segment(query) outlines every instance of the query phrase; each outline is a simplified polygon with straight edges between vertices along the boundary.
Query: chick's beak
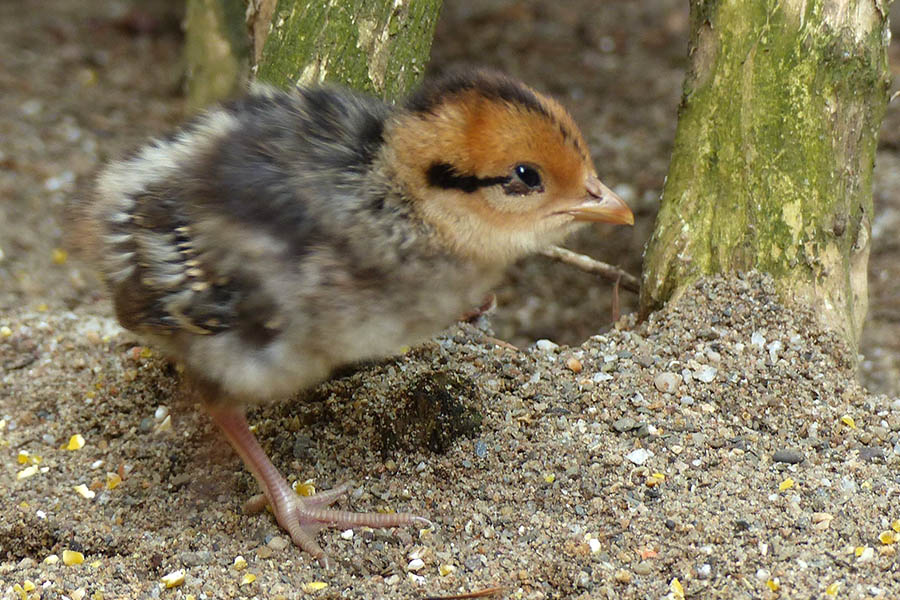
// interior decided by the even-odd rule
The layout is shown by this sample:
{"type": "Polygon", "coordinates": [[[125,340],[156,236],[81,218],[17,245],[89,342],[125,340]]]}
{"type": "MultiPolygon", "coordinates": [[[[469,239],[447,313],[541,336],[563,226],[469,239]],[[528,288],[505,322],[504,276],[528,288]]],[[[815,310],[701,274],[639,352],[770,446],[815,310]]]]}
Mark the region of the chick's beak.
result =
{"type": "Polygon", "coordinates": [[[586,180],[585,184],[587,195],[577,204],[564,212],[573,216],[575,221],[596,222],[633,225],[634,221],[633,213],[625,202],[595,176],[591,175],[586,180]]]}

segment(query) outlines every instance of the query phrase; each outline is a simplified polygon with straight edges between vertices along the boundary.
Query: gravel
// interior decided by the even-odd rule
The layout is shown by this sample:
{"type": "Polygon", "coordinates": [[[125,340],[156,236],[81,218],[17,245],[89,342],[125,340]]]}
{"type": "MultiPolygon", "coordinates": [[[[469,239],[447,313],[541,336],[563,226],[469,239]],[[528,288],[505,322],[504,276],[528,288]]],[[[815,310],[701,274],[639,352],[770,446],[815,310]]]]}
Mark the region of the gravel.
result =
{"type": "MultiPolygon", "coordinates": [[[[782,306],[769,279],[757,274],[701,280],[675,303],[639,325],[628,315],[609,328],[609,288],[561,266],[535,260],[518,266],[499,295],[495,335],[532,349],[497,347],[481,329],[463,324],[393,360],[361,366],[286,402],[255,408],[249,415],[265,448],[288,478],[327,489],[347,480],[355,482],[340,508],[419,511],[436,522],[435,530],[323,531],[318,535],[335,566],[325,571],[296,550],[268,514],[244,515],[241,506],[257,487],[225,442],[179,386],[179,370],[118,327],[92,275],[64,252],[62,202],[80,191],[99,162],[178,120],[182,113],[176,73],[181,38],[165,19],[137,34],[130,4],[47,1],[38,12],[0,2],[0,166],[0,333],[0,578],[0,597],[17,598],[31,584],[46,598],[177,598],[292,597],[417,599],[503,587],[502,598],[664,598],[765,598],[892,598],[900,596],[896,530],[900,528],[900,410],[891,347],[899,337],[888,299],[898,277],[872,278],[879,344],[864,360],[863,371],[886,395],[869,394],[856,382],[850,353],[807,312],[782,306]],[[384,442],[423,382],[453,381],[456,399],[472,422],[430,450],[413,428],[393,446],[384,442]],[[77,433],[86,441],[78,450],[63,450],[77,433]]],[[[634,272],[665,169],[683,65],[686,11],[677,3],[597,3],[521,3],[522,11],[494,2],[449,4],[434,55],[445,64],[478,56],[536,82],[574,104],[609,183],[629,182],[640,222],[634,233],[589,234],[575,242],[607,259],[613,245],[634,272]],[[629,85],[608,84],[629,71],[629,85]],[[600,21],[586,29],[585,14],[600,21]]],[[[880,203],[891,201],[891,173],[879,171],[880,203]]],[[[888,240],[895,230],[881,224],[872,239],[888,240]]]]}

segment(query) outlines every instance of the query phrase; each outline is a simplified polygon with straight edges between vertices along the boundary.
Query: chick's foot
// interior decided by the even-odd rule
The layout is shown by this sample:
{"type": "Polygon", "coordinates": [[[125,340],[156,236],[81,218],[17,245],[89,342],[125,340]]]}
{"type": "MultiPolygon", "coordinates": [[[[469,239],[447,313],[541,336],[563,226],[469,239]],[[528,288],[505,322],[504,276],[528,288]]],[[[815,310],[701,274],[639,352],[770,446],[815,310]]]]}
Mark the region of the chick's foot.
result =
{"type": "Polygon", "coordinates": [[[327,565],[327,556],[315,540],[314,535],[324,527],[350,528],[363,526],[382,528],[410,525],[432,525],[427,519],[410,513],[360,513],[329,509],[328,506],[345,494],[349,488],[348,483],[309,497],[298,496],[273,465],[251,431],[241,408],[217,407],[208,407],[213,420],[217,423],[245,464],[257,480],[263,492],[246,503],[245,510],[251,513],[260,511],[267,505],[271,507],[278,523],[290,536],[294,544],[310,554],[323,565],[327,565]]]}

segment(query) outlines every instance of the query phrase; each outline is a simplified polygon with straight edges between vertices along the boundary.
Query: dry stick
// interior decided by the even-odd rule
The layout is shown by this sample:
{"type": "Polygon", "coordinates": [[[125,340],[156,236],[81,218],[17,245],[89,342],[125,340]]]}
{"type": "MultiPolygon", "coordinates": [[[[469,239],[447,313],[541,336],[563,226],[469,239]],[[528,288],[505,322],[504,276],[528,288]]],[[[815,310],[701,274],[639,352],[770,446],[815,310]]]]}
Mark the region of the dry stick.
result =
{"type": "Polygon", "coordinates": [[[636,293],[640,292],[640,282],[636,277],[619,268],[558,246],[551,246],[541,253],[548,257],[590,273],[596,274],[611,281],[619,281],[623,288],[636,293]]]}
{"type": "Polygon", "coordinates": [[[480,598],[485,598],[499,594],[505,590],[505,586],[498,586],[474,592],[456,595],[446,596],[429,596],[422,599],[424,600],[464,600],[480,598]]]}
{"type": "Polygon", "coordinates": [[[612,321],[617,322],[620,317],[620,304],[619,291],[621,280],[621,278],[617,278],[615,282],[613,287],[612,302],[611,310],[612,316],[612,321]]]}

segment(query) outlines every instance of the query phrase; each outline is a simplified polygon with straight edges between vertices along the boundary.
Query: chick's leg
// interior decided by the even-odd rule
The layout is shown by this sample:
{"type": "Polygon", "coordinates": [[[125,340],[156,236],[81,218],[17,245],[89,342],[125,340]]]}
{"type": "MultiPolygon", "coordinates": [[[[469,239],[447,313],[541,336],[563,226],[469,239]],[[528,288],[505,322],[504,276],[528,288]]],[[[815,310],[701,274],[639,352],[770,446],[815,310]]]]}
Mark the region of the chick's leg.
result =
{"type": "Polygon", "coordinates": [[[415,524],[431,524],[427,519],[408,513],[358,513],[325,508],[348,490],[346,485],[306,498],[297,495],[269,459],[250,429],[242,409],[218,406],[207,406],[208,412],[225,434],[231,444],[258,482],[263,491],[264,498],[251,500],[248,506],[251,510],[259,510],[266,504],[270,505],[279,525],[288,532],[294,544],[310,554],[321,563],[326,564],[326,555],[314,538],[315,534],[322,528],[328,526],[343,528],[363,526],[382,528],[415,524]]]}

